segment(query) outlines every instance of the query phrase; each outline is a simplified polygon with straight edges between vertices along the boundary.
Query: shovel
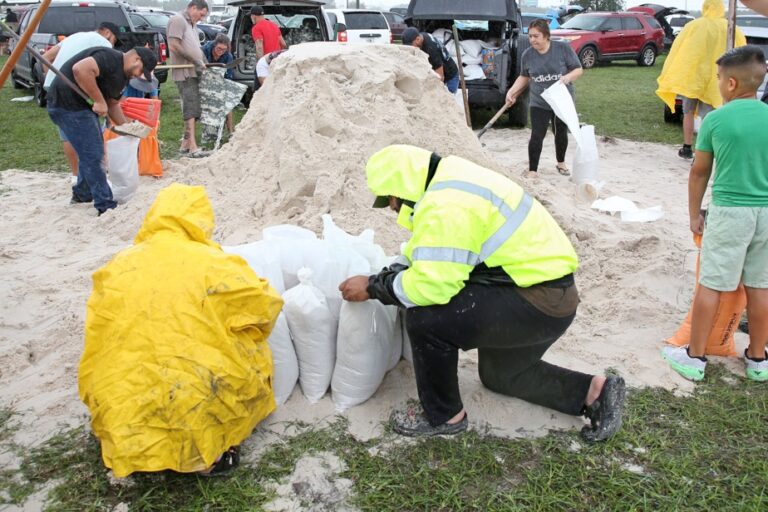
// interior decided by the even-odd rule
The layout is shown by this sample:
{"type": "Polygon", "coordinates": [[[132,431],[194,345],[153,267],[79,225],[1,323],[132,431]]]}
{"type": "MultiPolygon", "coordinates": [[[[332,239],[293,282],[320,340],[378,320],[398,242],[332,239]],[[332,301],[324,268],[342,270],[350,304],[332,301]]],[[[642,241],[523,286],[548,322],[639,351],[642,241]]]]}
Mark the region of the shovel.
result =
{"type": "MultiPolygon", "coordinates": [[[[211,68],[217,68],[232,69],[236,67],[244,61],[246,57],[240,57],[227,64],[219,63],[206,63],[204,67],[211,68]]],[[[178,69],[189,69],[194,68],[194,64],[173,64],[169,65],[160,65],[155,67],[155,70],[178,69]]]]}
{"type": "Polygon", "coordinates": [[[505,103],[502,107],[486,124],[477,134],[478,139],[489,129],[492,127],[492,126],[510,106],[510,103],[505,103]]]}

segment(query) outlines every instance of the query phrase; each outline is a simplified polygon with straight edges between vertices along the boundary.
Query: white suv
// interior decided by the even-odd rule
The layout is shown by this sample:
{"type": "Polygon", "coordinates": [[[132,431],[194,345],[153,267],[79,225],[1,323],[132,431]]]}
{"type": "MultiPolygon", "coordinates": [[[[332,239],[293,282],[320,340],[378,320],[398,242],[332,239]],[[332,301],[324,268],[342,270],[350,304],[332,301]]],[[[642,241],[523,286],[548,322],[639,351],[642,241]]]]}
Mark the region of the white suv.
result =
{"type": "Polygon", "coordinates": [[[325,11],[332,25],[335,29],[335,35],[334,40],[341,42],[379,44],[389,44],[393,42],[392,34],[384,14],[380,11],[353,9],[326,9],[325,11]]]}

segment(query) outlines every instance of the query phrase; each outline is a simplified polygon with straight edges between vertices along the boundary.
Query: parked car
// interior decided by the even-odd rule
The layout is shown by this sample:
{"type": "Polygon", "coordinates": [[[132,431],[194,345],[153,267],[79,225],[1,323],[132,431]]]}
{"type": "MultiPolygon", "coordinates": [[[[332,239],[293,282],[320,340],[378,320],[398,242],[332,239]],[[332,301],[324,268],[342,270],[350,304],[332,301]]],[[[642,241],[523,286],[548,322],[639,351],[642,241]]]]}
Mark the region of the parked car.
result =
{"type": "Polygon", "coordinates": [[[394,42],[402,42],[402,34],[407,27],[405,20],[403,15],[395,12],[383,12],[384,15],[389,25],[390,30],[392,34],[392,38],[394,42]]]}
{"type": "Polygon", "coordinates": [[[528,33],[528,27],[530,23],[537,19],[545,19],[549,21],[549,26],[551,30],[559,28],[563,23],[574,16],[584,11],[584,9],[580,6],[572,6],[561,6],[557,8],[550,8],[544,13],[523,13],[521,14],[523,22],[523,33],[528,33]]]}
{"type": "MultiPolygon", "coordinates": [[[[519,75],[523,50],[530,47],[527,36],[522,34],[522,18],[515,0],[478,0],[471,2],[460,0],[410,0],[405,22],[423,31],[431,33],[438,29],[450,29],[455,22],[464,28],[458,30],[459,40],[481,40],[492,46],[486,53],[485,78],[466,81],[470,107],[484,107],[497,110],[504,105],[506,92],[519,75]]],[[[528,95],[526,91],[509,111],[509,121],[516,126],[523,126],[527,125],[528,107],[528,95]]]]}
{"type": "Polygon", "coordinates": [[[284,38],[289,47],[295,39],[294,35],[302,31],[302,22],[309,17],[316,21],[316,41],[330,41],[334,30],[325,13],[322,2],[313,0],[242,0],[230,4],[239,10],[230,24],[228,34],[232,43],[232,51],[235,58],[243,57],[245,60],[234,69],[234,80],[249,85],[249,90],[244,101],[248,103],[253,90],[256,62],[255,47],[251,34],[252,23],[249,12],[252,6],[258,5],[263,7],[266,17],[278,25],[284,38]]]}
{"type": "Polygon", "coordinates": [[[655,19],[646,14],[635,12],[594,12],[580,14],[565,23],[562,28],[552,31],[552,37],[568,41],[578,55],[584,69],[592,68],[600,62],[618,60],[635,60],[639,66],[651,66],[655,63],[656,57],[663,49],[664,32],[655,19]]]}
{"type": "MultiPolygon", "coordinates": [[[[157,52],[159,63],[166,61],[166,43],[163,36],[152,31],[139,31],[131,20],[128,12],[122,4],[114,1],[98,0],[86,2],[53,2],[47,9],[30,41],[31,45],[42,54],[68,36],[77,32],[95,30],[101,22],[108,21],[120,26],[119,42],[115,49],[126,51],[134,47],[148,44],[157,52]]],[[[16,87],[33,89],[36,103],[42,107],[46,106],[46,94],[42,86],[45,81],[41,63],[25,48],[10,75],[16,87]]],[[[40,6],[34,6],[26,11],[19,21],[19,34],[24,31],[40,6]]],[[[159,81],[163,84],[167,79],[167,71],[160,70],[155,73],[159,81]]],[[[11,49],[17,43],[12,40],[11,49]]]]}
{"type": "Polygon", "coordinates": [[[675,14],[664,17],[671,28],[673,36],[676,37],[680,32],[684,26],[695,19],[693,16],[685,14],[675,14]]]}
{"type": "Polygon", "coordinates": [[[381,11],[354,9],[325,9],[332,26],[343,27],[336,30],[335,40],[341,42],[379,44],[389,44],[393,42],[393,37],[386,18],[381,11]]]}
{"type": "Polygon", "coordinates": [[[658,4],[647,3],[626,9],[629,12],[638,12],[650,15],[661,27],[664,31],[664,48],[670,48],[676,36],[674,30],[667,20],[667,16],[674,14],[688,15],[688,11],[672,7],[668,7],[658,4]]]}

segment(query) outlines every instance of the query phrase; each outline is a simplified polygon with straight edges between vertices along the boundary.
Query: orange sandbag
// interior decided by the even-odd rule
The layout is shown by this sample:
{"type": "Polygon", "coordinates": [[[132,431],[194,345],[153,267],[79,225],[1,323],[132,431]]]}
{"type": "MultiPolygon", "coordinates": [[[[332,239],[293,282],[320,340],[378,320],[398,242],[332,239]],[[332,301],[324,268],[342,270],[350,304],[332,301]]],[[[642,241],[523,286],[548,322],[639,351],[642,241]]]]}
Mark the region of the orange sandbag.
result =
{"type": "Polygon", "coordinates": [[[158,99],[136,98],[128,97],[121,100],[121,107],[125,116],[131,119],[137,120],[153,128],[157,127],[160,116],[162,101],[158,99]]]}
{"type": "MultiPolygon", "coordinates": [[[[734,340],[734,334],[746,306],[747,300],[744,286],[740,283],[737,289],[731,292],[721,292],[720,300],[715,319],[707,343],[705,354],[719,356],[737,356],[734,340]]],[[[666,343],[678,346],[686,345],[690,342],[691,330],[692,306],[680,328],[671,338],[667,339],[666,343]]],[[[697,283],[694,293],[694,301],[699,288],[698,282],[699,272],[699,255],[696,266],[696,279],[697,283]]],[[[694,235],[694,243],[700,248],[702,235],[694,235]]]]}
{"type": "Polygon", "coordinates": [[[157,134],[159,126],[154,128],[148,136],[141,140],[138,150],[138,163],[139,175],[144,176],[149,176],[162,177],[163,171],[160,156],[157,134]]]}

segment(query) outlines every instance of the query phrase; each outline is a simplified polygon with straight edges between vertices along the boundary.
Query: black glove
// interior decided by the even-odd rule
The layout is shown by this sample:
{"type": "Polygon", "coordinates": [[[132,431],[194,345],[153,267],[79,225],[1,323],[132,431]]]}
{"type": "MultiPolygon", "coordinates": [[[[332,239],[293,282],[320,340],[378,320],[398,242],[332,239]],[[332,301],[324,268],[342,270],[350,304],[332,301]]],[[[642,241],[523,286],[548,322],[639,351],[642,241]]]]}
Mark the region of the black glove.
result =
{"type": "Polygon", "coordinates": [[[384,269],[377,274],[369,277],[367,291],[371,299],[376,299],[386,305],[395,305],[401,307],[405,307],[397,298],[394,292],[393,283],[396,276],[402,271],[409,268],[405,266],[396,264],[384,269]],[[392,268],[397,266],[397,270],[392,268]]]}

